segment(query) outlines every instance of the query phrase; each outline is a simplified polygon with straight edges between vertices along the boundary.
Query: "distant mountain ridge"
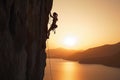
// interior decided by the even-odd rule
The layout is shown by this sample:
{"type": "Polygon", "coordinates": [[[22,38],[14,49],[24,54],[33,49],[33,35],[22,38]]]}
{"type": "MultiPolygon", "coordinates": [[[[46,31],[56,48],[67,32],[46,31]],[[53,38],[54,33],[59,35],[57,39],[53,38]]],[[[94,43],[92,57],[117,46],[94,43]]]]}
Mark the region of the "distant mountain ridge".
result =
{"type": "Polygon", "coordinates": [[[72,50],[61,48],[55,48],[57,49],[52,49],[46,50],[47,54],[47,57],[50,58],[66,58],[72,55],[78,51],[76,50],[72,50]]]}
{"type": "Polygon", "coordinates": [[[119,43],[113,44],[109,44],[105,45],[92,48],[90,48],[84,51],[70,50],[65,49],[63,48],[51,49],[48,51],[47,49],[47,52],[49,52],[48,55],[49,58],[60,58],[69,60],[78,61],[81,65],[81,63],[84,64],[82,63],[87,64],[101,64],[114,67],[120,67],[120,61],[119,63],[120,59],[120,41],[119,43]]]}
{"type": "Polygon", "coordinates": [[[80,54],[77,53],[77,55],[75,54],[70,57],[71,59],[79,61],[81,63],[98,64],[108,65],[109,66],[120,67],[120,61],[119,63],[120,59],[120,42],[118,43],[109,45],[105,45],[93,48],[91,48],[83,52],[80,52],[80,54]]]}
{"type": "MultiPolygon", "coordinates": [[[[86,54],[89,56],[87,57],[92,57],[90,56],[95,57],[103,57],[113,55],[119,52],[120,50],[120,43],[116,43],[118,44],[105,45],[93,48],[91,48],[83,52],[82,54],[86,54]]],[[[84,56],[85,55],[83,55],[83,56],[84,56]]]]}

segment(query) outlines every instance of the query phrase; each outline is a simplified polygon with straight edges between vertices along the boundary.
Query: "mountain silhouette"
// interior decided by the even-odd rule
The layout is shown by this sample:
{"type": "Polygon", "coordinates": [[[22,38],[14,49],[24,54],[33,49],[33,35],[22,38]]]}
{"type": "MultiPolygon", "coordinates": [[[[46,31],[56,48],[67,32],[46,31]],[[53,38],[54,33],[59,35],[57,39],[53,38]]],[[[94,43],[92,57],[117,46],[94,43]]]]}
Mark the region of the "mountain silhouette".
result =
{"type": "Polygon", "coordinates": [[[50,58],[59,58],[66,59],[70,57],[72,55],[78,51],[76,50],[72,50],[61,48],[55,48],[57,49],[52,49],[46,50],[47,54],[48,54],[47,57],[50,58]]]}
{"type": "Polygon", "coordinates": [[[85,63],[89,64],[87,63],[92,64],[101,64],[109,66],[118,67],[120,67],[120,62],[119,64],[120,58],[120,42],[118,43],[109,45],[105,45],[93,48],[91,48],[82,52],[79,52],[75,54],[70,57],[71,60],[76,60],[80,62],[78,63],[85,63]]]}
{"type": "Polygon", "coordinates": [[[77,61],[81,64],[100,64],[113,67],[120,67],[120,62],[119,64],[120,58],[120,41],[119,43],[113,44],[109,44],[96,47],[87,49],[88,50],[83,51],[71,50],[62,48],[50,49],[46,51],[48,55],[48,58],[59,58],[75,61],[77,61]]]}

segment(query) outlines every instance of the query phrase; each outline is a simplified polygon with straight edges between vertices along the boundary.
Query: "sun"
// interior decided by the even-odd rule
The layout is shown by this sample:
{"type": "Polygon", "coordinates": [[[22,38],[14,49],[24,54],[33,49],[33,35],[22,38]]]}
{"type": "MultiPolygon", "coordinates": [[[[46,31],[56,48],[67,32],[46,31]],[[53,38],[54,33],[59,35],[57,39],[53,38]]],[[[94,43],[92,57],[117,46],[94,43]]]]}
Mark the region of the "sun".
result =
{"type": "Polygon", "coordinates": [[[64,46],[71,47],[75,46],[75,45],[77,41],[76,37],[72,36],[68,36],[64,38],[63,42],[64,46]]]}

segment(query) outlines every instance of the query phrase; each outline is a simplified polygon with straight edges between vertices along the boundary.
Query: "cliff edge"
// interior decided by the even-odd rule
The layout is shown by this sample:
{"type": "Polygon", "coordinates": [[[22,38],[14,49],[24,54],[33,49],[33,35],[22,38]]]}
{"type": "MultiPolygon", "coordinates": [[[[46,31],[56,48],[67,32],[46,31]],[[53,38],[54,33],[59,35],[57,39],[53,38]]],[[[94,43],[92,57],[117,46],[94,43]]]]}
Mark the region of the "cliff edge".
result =
{"type": "Polygon", "coordinates": [[[45,66],[46,64],[46,55],[45,50],[46,46],[47,28],[47,26],[49,18],[49,14],[52,7],[53,0],[0,0],[0,80],[43,80],[45,66]]]}

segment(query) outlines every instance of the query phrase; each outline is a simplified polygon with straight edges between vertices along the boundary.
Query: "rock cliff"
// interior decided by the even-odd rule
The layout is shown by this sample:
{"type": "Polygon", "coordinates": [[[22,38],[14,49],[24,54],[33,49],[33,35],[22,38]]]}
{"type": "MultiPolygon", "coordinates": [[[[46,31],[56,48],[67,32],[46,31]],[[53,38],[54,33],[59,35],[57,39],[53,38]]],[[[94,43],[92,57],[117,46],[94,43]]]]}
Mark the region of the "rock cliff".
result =
{"type": "Polygon", "coordinates": [[[46,54],[45,52],[46,44],[47,26],[49,18],[49,14],[52,7],[52,4],[53,0],[0,0],[0,80],[43,80],[45,66],[46,64],[46,54]]]}

